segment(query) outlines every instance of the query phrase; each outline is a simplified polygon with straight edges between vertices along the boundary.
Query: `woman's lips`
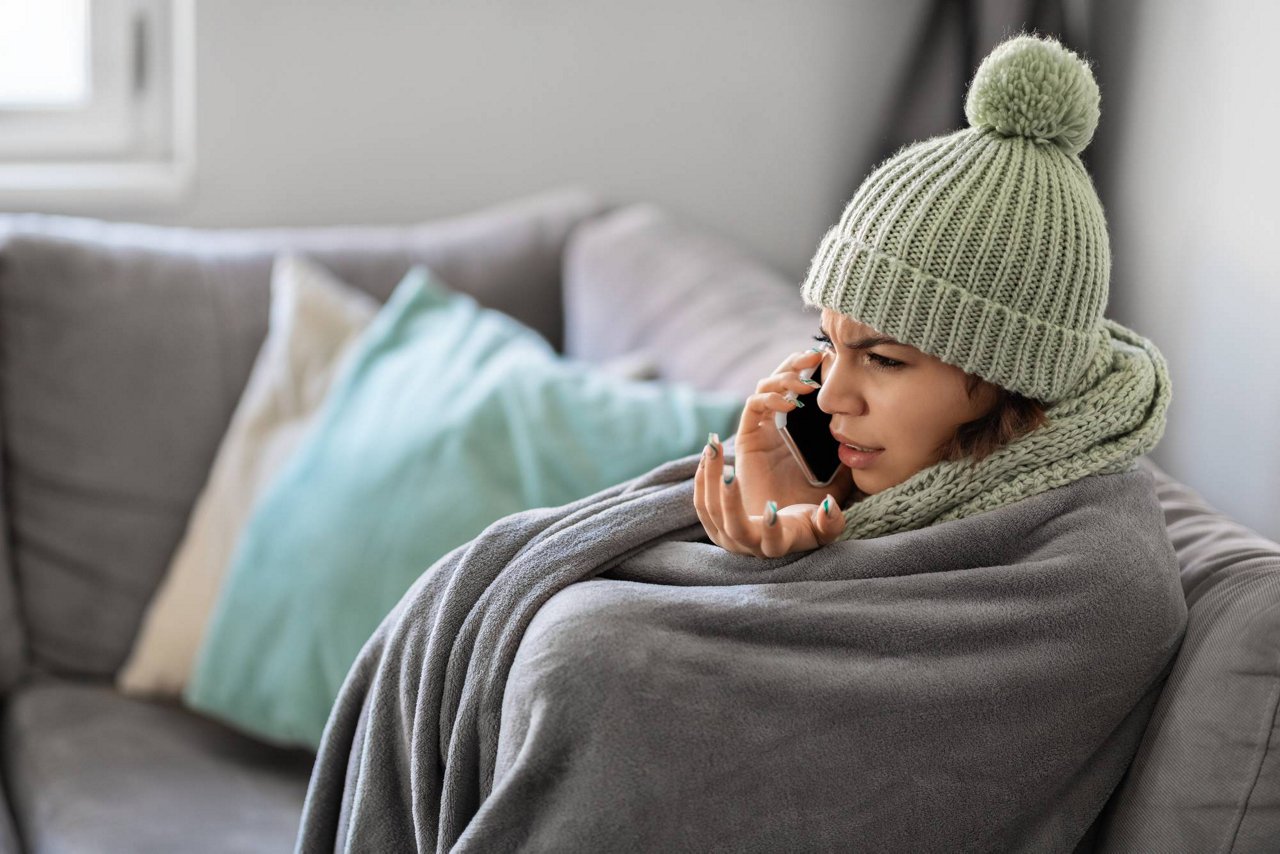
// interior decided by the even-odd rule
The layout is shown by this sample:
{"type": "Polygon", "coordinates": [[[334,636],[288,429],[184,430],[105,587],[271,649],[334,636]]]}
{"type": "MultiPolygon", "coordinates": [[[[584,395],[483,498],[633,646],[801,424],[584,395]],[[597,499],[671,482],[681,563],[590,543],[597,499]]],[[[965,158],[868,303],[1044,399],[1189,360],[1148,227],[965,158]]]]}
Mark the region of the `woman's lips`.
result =
{"type": "Polygon", "coordinates": [[[872,452],[858,451],[846,444],[841,444],[838,450],[838,457],[842,463],[852,469],[861,469],[869,467],[883,453],[883,449],[872,452]]]}
{"type": "Polygon", "coordinates": [[[860,448],[866,448],[878,451],[884,450],[884,448],[875,446],[871,446],[861,442],[857,442],[838,432],[834,429],[830,429],[831,436],[839,443],[843,445],[848,445],[852,447],[856,450],[860,448]]]}

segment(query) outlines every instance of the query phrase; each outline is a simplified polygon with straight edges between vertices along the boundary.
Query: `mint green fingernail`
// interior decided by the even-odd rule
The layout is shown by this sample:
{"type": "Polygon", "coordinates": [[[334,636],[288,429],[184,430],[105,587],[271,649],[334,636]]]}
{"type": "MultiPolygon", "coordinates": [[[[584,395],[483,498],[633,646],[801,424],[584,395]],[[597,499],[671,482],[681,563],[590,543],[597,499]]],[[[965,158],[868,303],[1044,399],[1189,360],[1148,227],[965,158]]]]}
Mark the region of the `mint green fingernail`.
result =
{"type": "Polygon", "coordinates": [[[802,382],[814,387],[821,387],[820,383],[810,378],[802,379],[802,382]]]}
{"type": "Polygon", "coordinates": [[[708,446],[711,450],[711,458],[714,458],[718,456],[718,444],[719,440],[717,434],[713,432],[709,433],[707,442],[708,446]]]}
{"type": "Polygon", "coordinates": [[[769,500],[766,505],[766,522],[771,527],[776,524],[777,518],[777,505],[775,501],[769,500]]]}
{"type": "Polygon", "coordinates": [[[830,508],[830,499],[828,498],[823,500],[822,508],[825,515],[829,516],[831,515],[830,508]]]}
{"type": "Polygon", "coordinates": [[[735,470],[733,465],[727,465],[724,470],[723,477],[723,481],[725,485],[731,484],[735,478],[735,470]]]}
{"type": "Polygon", "coordinates": [[[797,408],[804,408],[805,404],[797,398],[793,401],[797,408]]]}

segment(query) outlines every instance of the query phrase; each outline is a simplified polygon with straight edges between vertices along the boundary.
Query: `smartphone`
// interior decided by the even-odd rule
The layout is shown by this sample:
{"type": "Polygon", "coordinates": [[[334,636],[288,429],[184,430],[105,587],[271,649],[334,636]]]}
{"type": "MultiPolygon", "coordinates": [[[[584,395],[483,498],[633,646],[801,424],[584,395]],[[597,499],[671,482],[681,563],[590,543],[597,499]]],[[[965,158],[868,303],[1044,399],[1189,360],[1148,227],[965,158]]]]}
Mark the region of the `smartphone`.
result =
{"type": "MultiPolygon", "coordinates": [[[[831,416],[820,409],[817,404],[817,388],[798,397],[806,405],[787,412],[775,412],[775,423],[781,435],[808,481],[812,486],[827,486],[834,480],[841,464],[838,455],[840,444],[830,433],[831,416]]],[[[817,366],[799,371],[800,379],[808,379],[816,373],[816,379],[821,382],[821,361],[817,366]]]]}

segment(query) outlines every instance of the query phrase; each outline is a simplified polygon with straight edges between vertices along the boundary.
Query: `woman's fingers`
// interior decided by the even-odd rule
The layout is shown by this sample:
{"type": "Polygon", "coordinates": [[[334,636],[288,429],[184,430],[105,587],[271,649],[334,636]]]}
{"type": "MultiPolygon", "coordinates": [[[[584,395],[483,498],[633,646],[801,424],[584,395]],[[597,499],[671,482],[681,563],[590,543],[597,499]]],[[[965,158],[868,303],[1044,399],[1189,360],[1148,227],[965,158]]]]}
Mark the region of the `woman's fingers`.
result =
{"type": "MultiPolygon", "coordinates": [[[[708,513],[720,533],[723,541],[726,529],[722,503],[722,493],[721,482],[724,469],[723,448],[716,433],[710,433],[701,464],[705,472],[704,494],[708,513]]],[[[717,540],[717,544],[727,548],[726,542],[717,540]]]]}
{"type": "Polygon", "coordinates": [[[776,371],[758,381],[756,391],[761,392],[777,391],[781,392],[792,391],[798,394],[806,394],[819,387],[819,383],[811,378],[805,379],[800,376],[800,372],[808,370],[811,376],[821,362],[823,354],[815,350],[789,357],[776,371]]]}
{"type": "Polygon", "coordinates": [[[774,392],[752,394],[745,402],[743,415],[740,421],[739,435],[749,435],[759,429],[766,423],[773,423],[773,412],[789,412],[803,405],[796,401],[788,399],[782,394],[774,392]]]}
{"type": "Polygon", "coordinates": [[[698,517],[713,542],[730,551],[762,557],[780,557],[794,552],[810,550],[834,541],[844,529],[844,514],[830,494],[818,505],[797,505],[781,509],[770,499],[763,508],[760,516],[752,517],[744,505],[735,467],[724,462],[724,449],[715,433],[709,435],[695,476],[694,501],[698,517]]]}
{"type": "Polygon", "coordinates": [[[817,365],[821,360],[824,354],[824,350],[815,347],[803,352],[792,353],[784,359],[774,371],[775,375],[798,370],[817,365]]]}
{"type": "Polygon", "coordinates": [[[811,394],[820,388],[820,384],[814,380],[801,380],[795,373],[774,376],[764,379],[759,382],[756,389],[757,394],[777,393],[786,396],[792,397],[811,394]]]}
{"type": "Polygon", "coordinates": [[[778,510],[772,502],[766,505],[765,513],[761,521],[759,549],[764,557],[779,557],[793,553],[812,550],[835,541],[844,529],[845,524],[843,512],[832,495],[828,494],[822,503],[815,505],[796,505],[778,510]],[[772,518],[774,524],[768,524],[772,518]]]}
{"type": "Polygon", "coordinates": [[[710,458],[707,447],[704,449],[694,480],[694,499],[695,507],[698,517],[711,540],[718,545],[726,547],[723,533],[716,518],[710,510],[708,498],[710,491],[708,474],[710,458]]]}
{"type": "Polygon", "coordinates": [[[724,464],[723,447],[715,433],[709,435],[695,478],[695,503],[699,517],[713,542],[729,551],[764,556],[759,548],[760,537],[758,527],[745,511],[737,480],[735,466],[724,464]]]}
{"type": "Polygon", "coordinates": [[[721,510],[725,533],[731,540],[740,545],[745,553],[759,554],[758,550],[759,534],[744,506],[739,483],[733,466],[725,466],[721,487],[721,510]]]}
{"type": "Polygon", "coordinates": [[[779,516],[776,502],[771,500],[767,502],[764,508],[760,524],[760,534],[759,549],[765,557],[778,557],[786,554],[790,551],[788,543],[788,533],[779,516]]]}
{"type": "MultiPolygon", "coordinates": [[[[806,352],[793,354],[785,358],[773,375],[759,381],[756,392],[746,399],[737,432],[739,437],[750,436],[762,430],[768,430],[774,422],[774,415],[778,412],[788,412],[801,407],[816,405],[816,399],[811,396],[809,401],[797,401],[798,397],[808,394],[818,388],[817,382],[801,380],[797,372],[806,368],[817,368],[825,353],[817,348],[806,352]]],[[[761,508],[748,508],[754,512],[761,508]]]]}
{"type": "Polygon", "coordinates": [[[829,493],[813,512],[812,517],[812,522],[818,545],[825,545],[835,541],[846,525],[843,511],[833,497],[829,493]]]}

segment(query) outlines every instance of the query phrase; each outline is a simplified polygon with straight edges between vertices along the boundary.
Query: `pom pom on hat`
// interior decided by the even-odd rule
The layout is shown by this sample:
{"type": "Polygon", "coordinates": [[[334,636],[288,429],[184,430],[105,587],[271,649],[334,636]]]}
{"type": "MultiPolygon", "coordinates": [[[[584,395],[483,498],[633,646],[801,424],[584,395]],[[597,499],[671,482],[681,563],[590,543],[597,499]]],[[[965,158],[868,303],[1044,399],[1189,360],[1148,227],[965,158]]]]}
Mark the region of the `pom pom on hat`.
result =
{"type": "Polygon", "coordinates": [[[973,78],[966,98],[965,115],[973,128],[988,127],[1005,136],[1021,135],[1041,143],[1053,143],[1072,154],[1078,154],[1088,145],[1095,131],[1100,115],[1100,94],[1095,78],[1087,62],[1052,38],[1022,35],[1003,42],[983,60],[973,78]]]}

